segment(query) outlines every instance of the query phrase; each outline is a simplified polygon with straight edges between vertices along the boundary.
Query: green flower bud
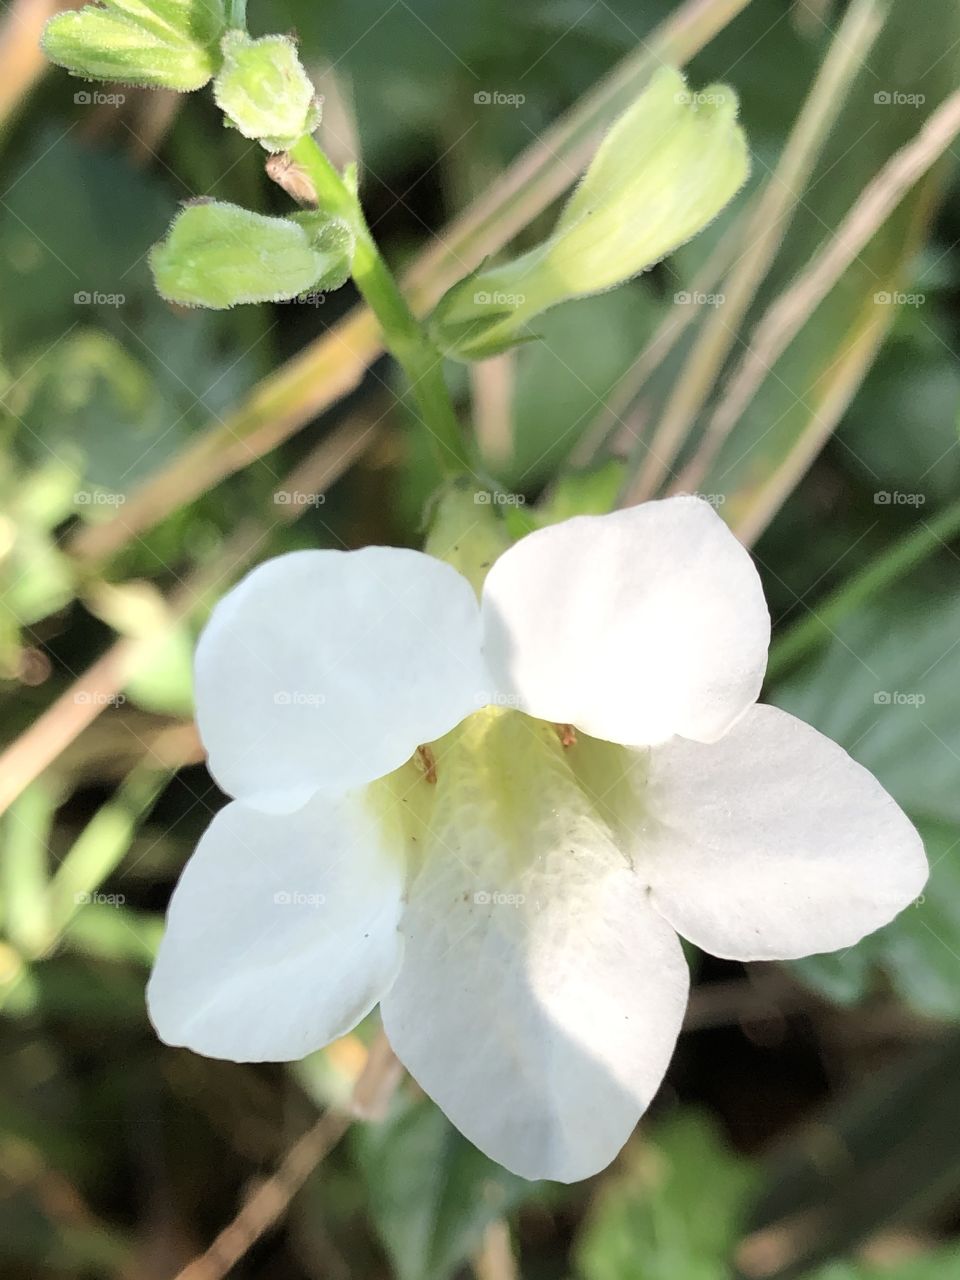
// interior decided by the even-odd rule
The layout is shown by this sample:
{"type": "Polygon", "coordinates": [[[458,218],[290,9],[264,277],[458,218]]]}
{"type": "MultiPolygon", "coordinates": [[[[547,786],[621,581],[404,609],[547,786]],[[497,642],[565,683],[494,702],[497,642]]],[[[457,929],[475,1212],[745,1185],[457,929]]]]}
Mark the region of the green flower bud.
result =
{"type": "Polygon", "coordinates": [[[732,90],[721,84],[693,94],[678,71],[666,67],[657,72],[645,92],[615,123],[598,150],[584,178],[569,199],[550,238],[517,259],[492,268],[483,267],[453,287],[440,302],[430,322],[433,335],[441,349],[460,359],[484,359],[524,339],[523,327],[530,319],[563,301],[600,292],[634,277],[696,234],[713,219],[743,185],[749,168],[745,139],[736,122],[737,100],[732,90]]]}
{"type": "Polygon", "coordinates": [[[69,10],[53,16],[46,25],[41,46],[51,61],[84,78],[115,81],[132,85],[188,91],[200,88],[211,79],[220,63],[219,41],[226,24],[222,0],[104,0],[103,5],[89,5],[79,10],[69,10]]]}
{"type": "Polygon", "coordinates": [[[347,275],[354,242],[349,228],[338,219],[326,219],[322,228],[317,221],[324,215],[311,213],[314,223],[257,214],[234,205],[211,201],[189,205],[176,217],[165,239],[151,249],[150,263],[159,292],[170,301],[188,306],[222,309],[241,303],[289,300],[307,292],[326,291],[340,286],[347,275]]]}
{"type": "Polygon", "coordinates": [[[222,39],[223,64],[214,84],[214,95],[227,120],[246,137],[260,140],[263,146],[271,152],[283,151],[305,134],[312,132],[319,125],[320,107],[316,100],[314,88],[300,61],[294,43],[286,36],[274,35],[252,40],[244,31],[231,30],[222,39]]]}

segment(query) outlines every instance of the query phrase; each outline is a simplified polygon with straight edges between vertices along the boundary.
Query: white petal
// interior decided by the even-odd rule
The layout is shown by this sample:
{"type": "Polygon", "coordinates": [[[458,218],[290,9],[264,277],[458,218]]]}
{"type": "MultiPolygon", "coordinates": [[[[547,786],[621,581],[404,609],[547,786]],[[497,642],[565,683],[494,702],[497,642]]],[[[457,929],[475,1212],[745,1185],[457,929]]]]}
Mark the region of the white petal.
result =
{"type": "Polygon", "coordinates": [[[366,792],[336,798],[318,797],[295,815],[268,815],[234,802],[217,814],[184,870],[169,907],[167,926],[148,988],[149,1014],[162,1040],[209,1056],[239,1061],[282,1061],[300,1058],[348,1031],[373,1007],[396,974],[403,944],[397,931],[404,869],[403,849],[385,847],[390,829],[366,792]]]}
{"type": "Polygon", "coordinates": [[[575,1181],[597,1172],[614,1158],[652,1098],[669,1063],[684,1014],[689,980],[677,936],[650,907],[643,887],[572,784],[551,731],[509,712],[482,757],[448,752],[438,757],[438,791],[450,786],[450,803],[441,795],[431,820],[427,854],[401,925],[407,943],[401,973],[381,1005],[386,1031],[400,1059],[459,1129],[491,1158],[524,1177],[575,1181]],[[529,750],[540,753],[541,767],[532,771],[529,750]]]}
{"type": "Polygon", "coordinates": [[[634,852],[637,868],[650,879],[653,906],[685,937],[713,955],[736,959],[787,959],[849,946],[889,921],[919,895],[928,873],[922,843],[914,827],[876,779],[835,744],[807,725],[773,706],[756,706],[719,743],[707,746],[678,740],[651,751],[645,796],[646,818],[636,833],[634,852]]]}
{"type": "Polygon", "coordinates": [[[769,640],[769,619],[758,575],[748,554],[705,500],[678,496],[601,516],[578,517],[528,535],[494,564],[484,587],[483,606],[487,661],[503,693],[534,717],[571,724],[598,738],[636,745],[658,743],[676,734],[702,741],[716,741],[759,695],[769,640]]]}
{"type": "Polygon", "coordinates": [[[355,552],[324,550],[293,552],[260,565],[218,604],[199,642],[196,659],[197,718],[214,777],[228,793],[266,811],[293,811],[320,787],[332,792],[360,786],[399,767],[419,745],[441,736],[485,700],[478,604],[470,586],[451,566],[416,551],[371,546],[355,552]]]}

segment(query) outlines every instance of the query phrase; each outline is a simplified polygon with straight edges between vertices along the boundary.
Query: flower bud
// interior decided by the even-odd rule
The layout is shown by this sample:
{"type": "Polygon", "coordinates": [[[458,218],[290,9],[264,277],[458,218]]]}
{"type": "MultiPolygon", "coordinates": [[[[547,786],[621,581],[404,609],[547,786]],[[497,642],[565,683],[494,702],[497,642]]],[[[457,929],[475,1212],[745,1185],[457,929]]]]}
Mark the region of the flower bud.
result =
{"type": "Polygon", "coordinates": [[[170,301],[187,306],[223,309],[242,303],[288,300],[306,292],[319,292],[339,287],[348,275],[353,246],[352,232],[341,220],[326,218],[322,214],[296,215],[297,220],[261,215],[231,204],[209,201],[188,205],[175,219],[165,240],[154,246],[149,258],[158,291],[170,301]]]}
{"type": "Polygon", "coordinates": [[[47,22],[42,39],[42,48],[51,61],[84,78],[114,81],[132,85],[188,91],[203,87],[215,73],[220,62],[219,40],[226,24],[222,0],[103,0],[103,4],[58,13],[47,22]]]}
{"type": "Polygon", "coordinates": [[[286,36],[274,35],[253,39],[240,30],[231,30],[222,39],[223,64],[214,84],[214,95],[227,120],[246,137],[256,139],[270,152],[283,151],[305,134],[312,132],[319,125],[320,113],[313,86],[300,61],[294,43],[286,36]]]}
{"type": "Polygon", "coordinates": [[[615,123],[598,150],[583,179],[569,199],[550,238],[514,261],[477,271],[453,287],[440,302],[430,322],[434,338],[447,354],[463,359],[483,359],[524,339],[523,326],[532,318],[562,301],[603,291],[634,277],[696,234],[713,219],[741,187],[749,170],[746,143],[736,121],[737,98],[727,86],[711,86],[699,93],[688,91],[681,73],[665,67],[655,74],[648,88],[615,123]]]}

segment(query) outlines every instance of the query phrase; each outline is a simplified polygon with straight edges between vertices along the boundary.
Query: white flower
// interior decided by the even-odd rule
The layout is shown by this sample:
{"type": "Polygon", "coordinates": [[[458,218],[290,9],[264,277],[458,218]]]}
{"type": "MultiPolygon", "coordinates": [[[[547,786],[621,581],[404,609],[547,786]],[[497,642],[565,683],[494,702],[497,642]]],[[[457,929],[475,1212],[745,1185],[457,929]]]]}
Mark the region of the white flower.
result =
{"type": "Polygon", "coordinates": [[[742,960],[789,958],[853,945],[917,897],[927,874],[921,840],[905,816],[872,776],[817,731],[773,707],[755,705],[766,662],[770,623],[753,561],[706,502],[676,497],[600,517],[579,517],[531,534],[496,560],[478,601],[466,579],[444,562],[408,549],[304,550],[261,564],[218,605],[199,644],[196,667],[198,721],[214,777],[236,800],[215,816],[177,886],[148,994],[152,1018],[163,1039],[215,1057],[249,1061],[297,1059],[350,1030],[379,1000],[386,1031],[402,1063],[469,1139],[501,1164],[527,1177],[576,1181],[604,1167],[622,1146],[661,1082],[682,1024],[689,981],[677,933],[715,955],[742,960]]]}

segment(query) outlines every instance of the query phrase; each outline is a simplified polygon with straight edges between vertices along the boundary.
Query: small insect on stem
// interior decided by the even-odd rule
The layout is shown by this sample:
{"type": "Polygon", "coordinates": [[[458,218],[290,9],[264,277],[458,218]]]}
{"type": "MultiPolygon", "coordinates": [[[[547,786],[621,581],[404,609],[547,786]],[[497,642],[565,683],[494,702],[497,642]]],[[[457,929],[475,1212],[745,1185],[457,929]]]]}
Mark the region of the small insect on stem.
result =
{"type": "Polygon", "coordinates": [[[556,724],[555,728],[562,746],[566,749],[576,744],[577,740],[576,730],[572,724],[556,724]]]}
{"type": "Polygon", "coordinates": [[[436,784],[437,780],[436,760],[429,746],[422,745],[417,748],[415,759],[427,783],[436,784]]]}
{"type": "Polygon", "coordinates": [[[265,165],[266,173],[271,180],[275,182],[302,207],[317,208],[319,203],[315,186],[306,171],[294,162],[288,152],[280,152],[269,155],[265,165]]]}

